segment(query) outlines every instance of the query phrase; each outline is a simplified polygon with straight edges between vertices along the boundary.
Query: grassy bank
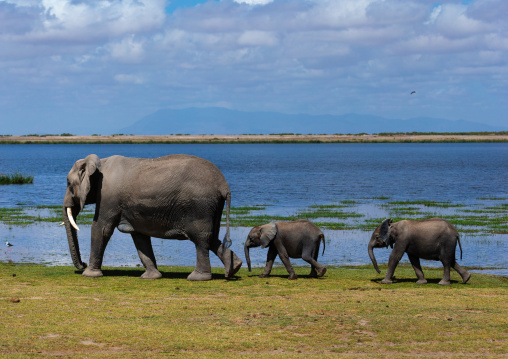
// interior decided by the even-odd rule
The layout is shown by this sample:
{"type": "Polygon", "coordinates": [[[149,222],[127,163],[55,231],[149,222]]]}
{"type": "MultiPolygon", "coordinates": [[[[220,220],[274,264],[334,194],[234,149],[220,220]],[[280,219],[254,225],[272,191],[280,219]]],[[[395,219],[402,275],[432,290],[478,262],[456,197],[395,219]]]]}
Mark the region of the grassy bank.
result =
{"type": "Polygon", "coordinates": [[[289,282],[284,268],[275,268],[272,277],[264,279],[256,277],[262,270],[254,268],[252,274],[242,268],[235,279],[225,281],[222,269],[214,269],[214,280],[209,282],[188,282],[185,278],[192,268],[160,267],[164,279],[153,281],[140,280],[141,269],[105,268],[105,277],[97,279],[84,278],[71,267],[50,267],[0,263],[0,309],[2,324],[0,328],[0,356],[121,357],[151,358],[172,356],[185,357],[311,357],[442,357],[502,357],[508,351],[507,310],[508,278],[475,274],[467,285],[458,284],[459,276],[452,272],[452,285],[445,288],[438,285],[442,272],[436,269],[424,269],[430,284],[416,286],[412,269],[406,266],[398,266],[396,274],[400,281],[388,286],[378,283],[383,278],[370,267],[346,268],[331,268],[322,279],[306,279],[308,268],[297,268],[300,279],[289,282]]]}

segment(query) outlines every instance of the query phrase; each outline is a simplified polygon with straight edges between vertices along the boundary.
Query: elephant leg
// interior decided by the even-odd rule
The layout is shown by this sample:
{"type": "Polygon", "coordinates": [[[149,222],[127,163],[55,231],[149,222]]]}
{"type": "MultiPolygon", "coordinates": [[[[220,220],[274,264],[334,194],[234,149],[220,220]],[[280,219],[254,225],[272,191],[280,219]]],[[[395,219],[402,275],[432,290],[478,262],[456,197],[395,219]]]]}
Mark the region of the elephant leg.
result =
{"type": "Polygon", "coordinates": [[[140,259],[142,263],[146,270],[141,277],[143,279],[158,279],[162,277],[162,274],[158,271],[154,254],[150,236],[148,236],[136,233],[131,234],[135,245],[140,259]]]}
{"type": "Polygon", "coordinates": [[[317,259],[319,251],[319,246],[316,248],[314,248],[314,251],[309,251],[304,248],[302,255],[302,259],[304,260],[311,265],[311,271],[309,275],[309,277],[313,278],[318,277],[322,277],[326,272],[326,268],[318,262],[317,263],[317,259]]]}
{"type": "Polygon", "coordinates": [[[389,257],[388,268],[385,277],[381,282],[383,284],[391,284],[392,282],[392,278],[397,265],[405,252],[399,248],[397,248],[397,244],[395,244],[395,248],[392,251],[389,257]]]}
{"type": "Polygon", "coordinates": [[[114,228],[109,230],[100,225],[96,222],[93,222],[91,230],[91,240],[90,257],[89,266],[85,270],[82,275],[86,277],[102,277],[103,275],[101,268],[102,266],[103,258],[106,247],[113,233],[114,228]]]}
{"type": "Polygon", "coordinates": [[[241,260],[234,252],[229,249],[224,249],[223,246],[219,240],[218,240],[213,243],[211,248],[212,252],[221,260],[224,265],[225,271],[225,277],[230,278],[237,273],[240,268],[242,264],[241,260]]]}
{"type": "Polygon", "coordinates": [[[289,256],[285,248],[281,246],[280,245],[277,249],[276,247],[279,256],[281,260],[286,268],[289,274],[289,280],[294,280],[298,279],[298,277],[295,272],[293,268],[289,259],[289,256]]]}
{"type": "Polygon", "coordinates": [[[419,284],[426,284],[427,280],[424,278],[424,274],[421,268],[420,262],[420,258],[416,256],[410,255],[408,254],[409,259],[412,265],[416,275],[418,279],[416,283],[419,284]]]}
{"type": "Polygon", "coordinates": [[[441,280],[438,284],[441,285],[450,285],[450,261],[446,260],[441,260],[443,265],[443,277],[441,280]]]}
{"type": "Polygon", "coordinates": [[[273,265],[277,255],[277,251],[275,247],[273,246],[269,246],[269,250],[268,251],[266,264],[263,273],[259,276],[262,278],[268,277],[271,272],[273,265]]]}
{"type": "Polygon", "coordinates": [[[453,267],[459,274],[462,277],[464,285],[470,279],[471,275],[469,272],[462,267],[456,262],[455,263],[453,267]]]}
{"type": "Polygon", "coordinates": [[[199,243],[206,243],[198,241],[195,244],[197,257],[195,270],[187,277],[187,280],[192,281],[204,281],[212,279],[211,268],[209,256],[209,249],[205,247],[199,243]]]}

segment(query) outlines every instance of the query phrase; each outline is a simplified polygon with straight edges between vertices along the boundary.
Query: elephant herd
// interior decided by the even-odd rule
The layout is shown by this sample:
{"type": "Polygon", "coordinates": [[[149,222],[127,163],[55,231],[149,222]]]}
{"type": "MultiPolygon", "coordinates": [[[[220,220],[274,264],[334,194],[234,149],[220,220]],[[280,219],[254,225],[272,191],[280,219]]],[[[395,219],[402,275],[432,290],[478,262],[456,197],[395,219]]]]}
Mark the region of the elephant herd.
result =
{"type": "MultiPolygon", "coordinates": [[[[221,260],[225,268],[225,277],[229,278],[236,274],[242,265],[241,259],[229,249],[231,243],[229,225],[231,194],[229,186],[220,170],[213,163],[198,157],[180,154],[151,159],[113,156],[101,159],[96,155],[92,154],[75,162],[67,177],[67,187],[63,202],[63,216],[72,260],[77,269],[83,270],[83,276],[98,277],[103,275],[101,269],[105,249],[115,229],[131,235],[141,261],[146,270],[141,277],[145,279],[154,279],[163,277],[158,270],[151,242],[151,237],[192,241],[196,248],[196,268],[186,279],[193,281],[212,280],[209,254],[210,250],[221,260]],[[75,219],[87,203],[96,205],[91,231],[90,261],[88,265],[81,260],[75,219]],[[226,207],[226,232],[223,241],[218,240],[224,204],[226,207]]],[[[381,283],[390,284],[395,268],[406,252],[418,278],[417,283],[426,283],[420,264],[420,258],[441,261],[444,268],[444,275],[439,284],[445,285],[450,284],[450,267],[454,268],[466,283],[471,275],[455,261],[455,251],[457,242],[462,253],[457,230],[448,222],[438,217],[422,221],[404,220],[396,223],[387,218],[374,232],[368,245],[368,252],[375,269],[380,273],[372,248],[392,247],[387,272],[381,283]]],[[[245,243],[245,256],[250,272],[251,268],[249,248],[256,247],[268,248],[267,262],[261,277],[269,276],[277,254],[289,273],[289,279],[298,279],[288,258],[301,258],[311,265],[310,277],[322,277],[327,269],[317,261],[321,242],[325,251],[325,239],[321,230],[313,223],[304,219],[291,222],[274,222],[254,227],[250,232],[245,243]]]]}

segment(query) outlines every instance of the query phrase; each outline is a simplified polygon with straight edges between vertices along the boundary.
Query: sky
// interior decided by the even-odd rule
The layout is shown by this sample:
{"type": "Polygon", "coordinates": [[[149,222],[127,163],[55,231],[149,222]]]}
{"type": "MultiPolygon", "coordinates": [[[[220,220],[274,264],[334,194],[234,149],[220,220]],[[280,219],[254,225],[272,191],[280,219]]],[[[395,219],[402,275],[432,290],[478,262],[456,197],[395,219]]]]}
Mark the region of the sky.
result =
{"type": "Polygon", "coordinates": [[[341,114],[356,113],[398,119],[429,117],[472,121],[495,126],[508,126],[508,0],[439,1],[421,0],[173,0],[0,0],[0,135],[69,133],[80,134],[111,134],[162,108],[221,107],[244,111],[271,111],[292,114],[341,114]]]}

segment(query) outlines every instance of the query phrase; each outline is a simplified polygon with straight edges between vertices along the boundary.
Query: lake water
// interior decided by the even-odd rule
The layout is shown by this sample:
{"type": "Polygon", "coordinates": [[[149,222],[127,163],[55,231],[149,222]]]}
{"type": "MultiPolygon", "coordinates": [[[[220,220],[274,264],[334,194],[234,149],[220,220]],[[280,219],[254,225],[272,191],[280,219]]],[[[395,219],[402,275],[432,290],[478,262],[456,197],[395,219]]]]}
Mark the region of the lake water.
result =
{"type": "MultiPolygon", "coordinates": [[[[95,152],[101,158],[117,154],[134,157],[157,157],[169,154],[184,153],[203,157],[215,163],[221,170],[230,184],[233,207],[259,205],[267,206],[267,212],[287,216],[299,209],[348,200],[358,201],[355,210],[373,217],[380,217],[384,215],[374,198],[389,197],[390,201],[431,200],[464,204],[473,207],[487,198],[505,198],[500,202],[505,203],[508,196],[508,143],[496,144],[269,144],[157,145],[0,145],[0,173],[9,174],[17,171],[34,177],[34,185],[0,186],[0,207],[7,207],[62,204],[66,184],[66,175],[76,160],[95,152]]],[[[2,244],[0,261],[31,262],[54,264],[71,264],[64,228],[57,224],[39,223],[27,227],[0,225],[0,238],[15,244],[8,249],[2,244]]],[[[495,273],[508,274],[508,234],[477,235],[461,234],[464,255],[461,265],[499,268],[495,273]]],[[[325,230],[327,245],[325,254],[319,261],[333,265],[370,264],[366,248],[371,233],[359,230],[325,230]]],[[[154,249],[159,265],[195,265],[195,248],[191,242],[153,239],[154,249]]],[[[136,266],[140,262],[130,236],[116,232],[107,248],[104,262],[105,266],[136,266]]],[[[233,249],[243,259],[243,244],[250,228],[236,227],[232,229],[233,249]]],[[[80,234],[82,259],[87,263],[90,243],[90,226],[83,225],[80,234]]],[[[266,251],[252,248],[251,257],[254,266],[264,266],[266,251]]],[[[389,250],[376,250],[376,256],[381,263],[387,262],[389,250]]],[[[438,262],[424,261],[423,266],[440,266],[438,262]]],[[[220,266],[219,261],[212,255],[212,266],[220,266]]],[[[294,260],[295,265],[306,263],[294,260]]]]}

